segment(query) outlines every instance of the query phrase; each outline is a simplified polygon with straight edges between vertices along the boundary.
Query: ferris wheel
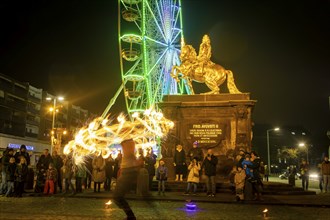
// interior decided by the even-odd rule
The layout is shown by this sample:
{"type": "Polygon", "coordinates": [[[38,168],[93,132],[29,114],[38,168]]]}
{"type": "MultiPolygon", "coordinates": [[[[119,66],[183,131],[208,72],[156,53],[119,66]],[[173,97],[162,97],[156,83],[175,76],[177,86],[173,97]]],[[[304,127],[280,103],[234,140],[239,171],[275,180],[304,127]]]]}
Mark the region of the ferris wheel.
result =
{"type": "Polygon", "coordinates": [[[157,108],[157,103],[161,102],[164,95],[190,93],[184,80],[178,83],[170,76],[171,69],[173,65],[179,65],[180,62],[179,57],[181,42],[183,38],[181,0],[118,0],[118,28],[119,42],[120,64],[122,80],[122,88],[123,86],[127,110],[129,115],[135,112],[143,111],[153,106],[157,108]]]}

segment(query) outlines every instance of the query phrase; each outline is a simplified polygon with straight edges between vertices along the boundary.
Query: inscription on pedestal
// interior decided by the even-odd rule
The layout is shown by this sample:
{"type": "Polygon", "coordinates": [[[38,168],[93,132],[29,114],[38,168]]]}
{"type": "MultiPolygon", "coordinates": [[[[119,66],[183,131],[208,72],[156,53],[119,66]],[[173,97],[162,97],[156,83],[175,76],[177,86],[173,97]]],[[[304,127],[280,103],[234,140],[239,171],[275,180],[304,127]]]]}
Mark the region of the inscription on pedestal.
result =
{"type": "Polygon", "coordinates": [[[195,123],[190,125],[188,130],[190,138],[195,141],[198,141],[198,143],[205,144],[215,144],[219,142],[219,140],[223,138],[223,129],[222,129],[220,124],[212,124],[206,123],[208,124],[200,123],[195,123]]]}

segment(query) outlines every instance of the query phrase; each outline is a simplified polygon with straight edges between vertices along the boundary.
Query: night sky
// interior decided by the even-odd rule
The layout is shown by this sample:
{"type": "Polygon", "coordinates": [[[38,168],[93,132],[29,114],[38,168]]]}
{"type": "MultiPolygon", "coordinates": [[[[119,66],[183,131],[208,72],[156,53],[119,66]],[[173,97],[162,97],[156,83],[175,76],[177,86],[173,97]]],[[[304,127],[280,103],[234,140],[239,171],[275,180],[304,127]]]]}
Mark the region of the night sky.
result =
{"type": "MultiPolygon", "coordinates": [[[[329,108],[330,80],[330,1],[322,0],[289,1],[285,0],[247,0],[243,1],[227,0],[182,0],[185,42],[191,44],[197,49],[204,34],[209,34],[212,42],[213,61],[233,71],[236,84],[241,91],[251,93],[251,98],[258,101],[253,113],[254,123],[267,124],[276,126],[295,125],[304,126],[323,147],[330,145],[325,133],[330,127],[330,112],[329,108]]],[[[0,4],[0,72],[21,81],[28,82],[35,87],[42,88],[56,95],[64,95],[66,99],[95,113],[102,113],[109,100],[115,93],[121,82],[119,67],[117,20],[117,0],[104,0],[46,1],[28,0],[24,1],[2,0],[0,4]]],[[[113,108],[113,112],[125,111],[123,98],[121,94],[113,108]]],[[[196,91],[204,92],[203,87],[198,85],[196,91]]],[[[225,91],[224,84],[221,89],[225,91]]]]}

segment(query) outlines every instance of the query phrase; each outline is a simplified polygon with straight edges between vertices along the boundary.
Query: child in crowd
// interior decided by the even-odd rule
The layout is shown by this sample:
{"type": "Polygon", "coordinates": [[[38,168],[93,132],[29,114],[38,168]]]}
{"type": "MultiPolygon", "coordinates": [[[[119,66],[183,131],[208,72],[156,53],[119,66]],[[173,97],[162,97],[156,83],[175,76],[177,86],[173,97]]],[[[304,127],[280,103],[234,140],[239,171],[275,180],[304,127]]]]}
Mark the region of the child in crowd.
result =
{"type": "Polygon", "coordinates": [[[44,188],[44,195],[47,195],[49,192],[49,196],[50,195],[54,194],[54,189],[56,185],[55,186],[57,179],[57,171],[52,163],[51,164],[50,162],[49,167],[46,172],[46,180],[44,188]]]}
{"type": "Polygon", "coordinates": [[[10,157],[9,162],[9,164],[6,171],[7,179],[7,186],[8,188],[6,193],[5,196],[8,197],[12,196],[14,191],[14,189],[15,174],[16,166],[15,159],[14,157],[10,157]]]}
{"type": "Polygon", "coordinates": [[[244,200],[244,190],[246,174],[242,167],[237,167],[237,171],[235,175],[234,181],[235,181],[236,199],[237,201],[244,200]]]}
{"type": "Polygon", "coordinates": [[[15,196],[18,197],[22,197],[22,195],[24,191],[24,184],[26,180],[28,172],[28,166],[27,166],[25,157],[21,157],[20,159],[20,163],[17,164],[15,171],[15,179],[16,183],[15,188],[15,196]]]}
{"type": "Polygon", "coordinates": [[[235,194],[236,192],[235,180],[235,176],[237,172],[237,166],[233,166],[233,167],[229,175],[230,187],[232,194],[235,194]]]}
{"type": "Polygon", "coordinates": [[[242,167],[245,171],[247,180],[253,180],[254,176],[253,173],[253,169],[247,167],[248,165],[252,166],[253,164],[250,160],[251,157],[250,154],[246,154],[245,156],[245,160],[242,163],[242,167]]]}
{"type": "Polygon", "coordinates": [[[189,193],[192,187],[193,187],[193,195],[196,195],[197,189],[197,184],[198,184],[200,179],[199,172],[201,169],[201,167],[199,163],[198,163],[196,158],[194,158],[191,162],[188,168],[189,172],[187,180],[188,183],[186,191],[184,194],[185,195],[189,195],[189,193]]]}
{"type": "MultiPolygon", "coordinates": [[[[81,193],[83,192],[82,189],[83,181],[86,177],[87,175],[86,171],[83,167],[79,167],[77,165],[75,171],[75,175],[76,183],[75,181],[76,187],[76,191],[77,193],[81,193]]],[[[86,186],[85,187],[86,189],[86,186]]]]}
{"type": "Polygon", "coordinates": [[[159,163],[159,165],[156,171],[156,178],[158,181],[158,195],[160,195],[162,191],[163,196],[164,195],[165,191],[165,181],[167,180],[168,174],[168,170],[165,164],[164,160],[160,160],[159,163]]]}
{"type": "Polygon", "coordinates": [[[70,187],[72,191],[72,194],[76,194],[74,186],[71,180],[72,180],[73,176],[73,170],[72,159],[71,155],[69,155],[64,158],[63,163],[64,164],[62,168],[62,176],[65,182],[65,193],[69,193],[70,187]]]}

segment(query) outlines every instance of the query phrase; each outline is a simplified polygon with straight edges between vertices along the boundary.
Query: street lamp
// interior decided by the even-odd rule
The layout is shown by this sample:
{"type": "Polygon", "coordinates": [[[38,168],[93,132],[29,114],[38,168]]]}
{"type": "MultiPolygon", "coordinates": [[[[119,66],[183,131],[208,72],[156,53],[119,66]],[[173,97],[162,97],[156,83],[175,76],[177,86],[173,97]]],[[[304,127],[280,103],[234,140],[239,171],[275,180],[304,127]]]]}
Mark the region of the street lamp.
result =
{"type": "Polygon", "coordinates": [[[65,99],[61,96],[57,96],[59,97],[47,97],[46,100],[49,101],[53,101],[53,105],[51,109],[50,107],[50,111],[52,111],[52,123],[51,140],[51,151],[50,149],[51,155],[52,155],[54,144],[54,136],[55,130],[54,132],[55,127],[55,123],[57,108],[56,110],[57,101],[62,101],[65,99]]]}
{"type": "Polygon", "coordinates": [[[271,174],[270,156],[270,151],[269,136],[269,132],[272,131],[277,131],[281,129],[277,127],[276,128],[270,129],[267,130],[267,146],[268,162],[268,168],[271,174]]]}
{"type": "Polygon", "coordinates": [[[305,147],[306,149],[307,162],[309,165],[309,154],[308,156],[309,151],[308,153],[309,150],[307,145],[304,144],[306,143],[299,143],[299,145],[298,146],[302,148],[305,147]]]}

